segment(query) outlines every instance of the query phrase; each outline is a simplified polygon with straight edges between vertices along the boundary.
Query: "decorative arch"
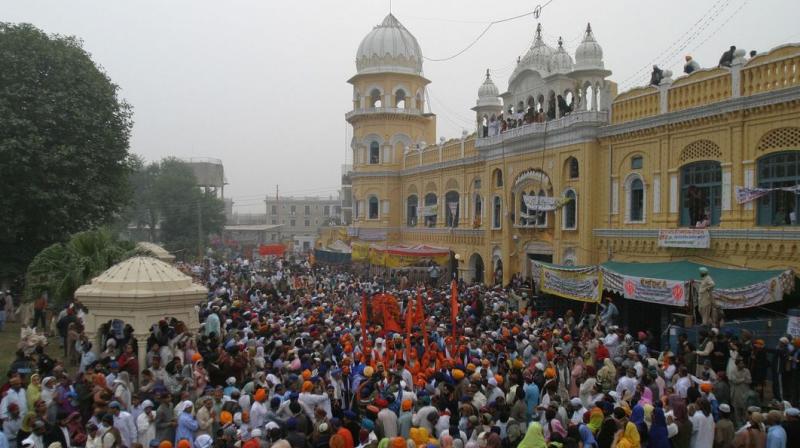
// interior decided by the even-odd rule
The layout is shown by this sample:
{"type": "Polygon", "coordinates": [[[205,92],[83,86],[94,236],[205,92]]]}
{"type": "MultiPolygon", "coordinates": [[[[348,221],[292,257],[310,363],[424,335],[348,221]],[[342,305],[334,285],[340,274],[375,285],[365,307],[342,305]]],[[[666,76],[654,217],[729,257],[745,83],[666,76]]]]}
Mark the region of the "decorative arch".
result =
{"type": "Polygon", "coordinates": [[[800,127],[782,127],[767,132],[761,137],[756,148],[760,151],[773,150],[796,149],[800,148],[800,127]]]}
{"type": "Polygon", "coordinates": [[[414,184],[409,184],[406,189],[406,193],[409,194],[417,194],[418,192],[417,186],[414,184]]]}
{"type": "Polygon", "coordinates": [[[446,181],[445,185],[445,189],[448,190],[458,190],[459,186],[457,180],[451,178],[446,181]]]}
{"type": "Polygon", "coordinates": [[[631,170],[632,160],[636,157],[641,157],[642,159],[643,166],[646,166],[647,156],[643,151],[636,150],[629,153],[619,160],[618,172],[627,172],[631,170]]]}
{"type": "Polygon", "coordinates": [[[384,99],[384,89],[380,85],[374,84],[366,89],[366,94],[368,103],[368,107],[386,107],[383,103],[384,99]]]}
{"type": "Polygon", "coordinates": [[[514,190],[518,190],[530,184],[538,184],[547,191],[552,190],[552,184],[549,175],[545,172],[536,168],[531,168],[522,172],[514,179],[514,190]]]}
{"type": "Polygon", "coordinates": [[[683,163],[692,160],[719,160],[722,156],[722,152],[719,146],[713,141],[705,139],[697,140],[685,146],[679,156],[679,160],[683,163]]]}
{"type": "Polygon", "coordinates": [[[494,187],[497,188],[503,187],[504,183],[503,175],[503,171],[499,168],[495,168],[492,172],[492,182],[494,187]]]}
{"type": "Polygon", "coordinates": [[[383,146],[384,142],[384,141],[383,137],[378,134],[373,133],[365,135],[362,139],[361,142],[364,146],[369,147],[370,143],[374,141],[378,143],[379,145],[383,146]]]}
{"type": "Polygon", "coordinates": [[[400,144],[402,145],[403,153],[405,153],[405,147],[410,149],[414,147],[414,143],[412,138],[405,134],[399,133],[393,135],[390,139],[390,143],[392,147],[397,148],[397,145],[400,144]]]}
{"type": "Polygon", "coordinates": [[[433,192],[434,193],[438,193],[438,188],[435,182],[431,181],[425,185],[424,193],[429,193],[433,192]]]}
{"type": "Polygon", "coordinates": [[[566,199],[571,199],[562,208],[561,218],[562,216],[562,230],[576,230],[578,226],[578,196],[577,192],[574,188],[570,187],[562,191],[562,196],[566,199]]]}

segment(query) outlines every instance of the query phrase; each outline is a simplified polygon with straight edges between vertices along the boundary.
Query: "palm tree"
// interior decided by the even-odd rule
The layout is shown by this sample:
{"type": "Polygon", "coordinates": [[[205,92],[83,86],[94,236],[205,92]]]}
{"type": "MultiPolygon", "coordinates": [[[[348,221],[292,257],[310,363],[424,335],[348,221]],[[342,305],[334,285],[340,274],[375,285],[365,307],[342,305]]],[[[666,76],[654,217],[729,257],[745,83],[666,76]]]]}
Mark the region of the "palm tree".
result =
{"type": "Polygon", "coordinates": [[[115,264],[135,255],[147,255],[146,251],[137,248],[134,242],[118,240],[113,233],[106,228],[74,233],[67,242],[54,244],[46,248],[36,255],[27,270],[25,295],[28,300],[33,300],[46,291],[51,304],[57,305],[71,299],[76,289],[115,264]]]}

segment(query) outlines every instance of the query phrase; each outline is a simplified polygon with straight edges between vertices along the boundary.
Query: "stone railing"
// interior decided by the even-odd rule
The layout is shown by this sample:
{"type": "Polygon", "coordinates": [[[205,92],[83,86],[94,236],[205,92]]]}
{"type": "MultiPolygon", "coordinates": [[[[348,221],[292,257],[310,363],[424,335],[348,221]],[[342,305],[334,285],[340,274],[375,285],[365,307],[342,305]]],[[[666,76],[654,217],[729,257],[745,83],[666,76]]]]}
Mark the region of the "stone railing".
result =
{"type": "Polygon", "coordinates": [[[541,123],[532,123],[511,129],[494,136],[476,139],[475,148],[481,148],[491,146],[501,142],[529,135],[553,131],[566,128],[578,123],[589,122],[597,122],[606,123],[608,119],[608,112],[604,111],[575,111],[561,118],[541,123]]]}
{"type": "Polygon", "coordinates": [[[638,87],[620,94],[615,98],[611,106],[612,113],[611,124],[619,124],[667,113],[705,106],[731,99],[800,86],[800,44],[787,44],[745,61],[743,51],[738,51],[731,67],[702,69],[673,80],[667,70],[659,86],[650,86],[638,87]]]}
{"type": "Polygon", "coordinates": [[[791,87],[800,85],[800,45],[787,45],[778,48],[764,55],[757,56],[748,62],[742,70],[741,77],[741,92],[743,96],[751,95],[768,91],[791,87]]]}
{"type": "Polygon", "coordinates": [[[394,114],[398,114],[410,116],[424,116],[421,110],[389,107],[369,107],[367,108],[359,108],[346,113],[345,118],[348,120],[355,117],[363,115],[383,113],[394,114]]]}
{"type": "Polygon", "coordinates": [[[414,241],[422,243],[443,244],[451,245],[453,244],[482,245],[485,232],[483,229],[451,228],[446,228],[438,227],[434,228],[420,227],[401,227],[401,233],[403,241],[414,241]]]}
{"type": "Polygon", "coordinates": [[[657,88],[652,86],[646,86],[633,89],[619,95],[612,104],[611,108],[612,112],[612,124],[617,124],[632,121],[659,114],[659,92],[657,88]]]}
{"type": "Polygon", "coordinates": [[[710,70],[704,70],[676,80],[669,89],[667,104],[668,111],[673,112],[718,102],[731,97],[732,85],[731,74],[728,69],[719,68],[710,70]]]}

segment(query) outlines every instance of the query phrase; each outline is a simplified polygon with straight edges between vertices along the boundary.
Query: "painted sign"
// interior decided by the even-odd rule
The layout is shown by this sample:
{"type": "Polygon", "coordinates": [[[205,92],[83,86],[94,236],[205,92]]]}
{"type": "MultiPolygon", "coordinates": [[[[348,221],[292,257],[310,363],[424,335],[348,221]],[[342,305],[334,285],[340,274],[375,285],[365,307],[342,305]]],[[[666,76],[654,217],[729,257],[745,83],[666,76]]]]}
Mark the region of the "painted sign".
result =
{"type": "Polygon", "coordinates": [[[659,229],[658,244],[661,247],[690,248],[710,248],[710,235],[707,229],[687,229],[659,229]]]}

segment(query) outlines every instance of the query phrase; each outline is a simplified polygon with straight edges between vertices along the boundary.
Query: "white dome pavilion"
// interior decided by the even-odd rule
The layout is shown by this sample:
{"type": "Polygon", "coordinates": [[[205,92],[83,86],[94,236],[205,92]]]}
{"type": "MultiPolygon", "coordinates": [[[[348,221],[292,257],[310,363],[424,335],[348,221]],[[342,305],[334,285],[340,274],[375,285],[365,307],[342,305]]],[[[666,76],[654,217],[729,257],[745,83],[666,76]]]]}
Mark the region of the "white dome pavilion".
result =
{"type": "Polygon", "coordinates": [[[550,66],[553,73],[570,73],[573,69],[573,61],[571,56],[566,51],[563,46],[563,40],[559,37],[558,45],[557,49],[553,55],[550,66]]]}
{"type": "Polygon", "coordinates": [[[365,36],[358,48],[356,59],[357,70],[359,74],[391,72],[421,75],[422,71],[422,51],[415,37],[390,13],[385,17],[383,21],[365,36]]]}
{"type": "Polygon", "coordinates": [[[477,106],[501,106],[502,103],[499,97],[499,90],[493,82],[490,76],[489,70],[487,68],[486,78],[478,90],[478,95],[477,106]]]}
{"type": "Polygon", "coordinates": [[[576,49],[575,60],[575,69],[604,69],[603,56],[603,51],[601,47],[597,42],[593,34],[590,23],[587,26],[583,40],[576,49]]]}

